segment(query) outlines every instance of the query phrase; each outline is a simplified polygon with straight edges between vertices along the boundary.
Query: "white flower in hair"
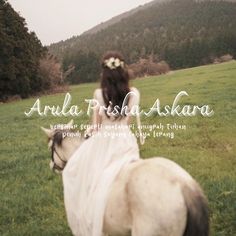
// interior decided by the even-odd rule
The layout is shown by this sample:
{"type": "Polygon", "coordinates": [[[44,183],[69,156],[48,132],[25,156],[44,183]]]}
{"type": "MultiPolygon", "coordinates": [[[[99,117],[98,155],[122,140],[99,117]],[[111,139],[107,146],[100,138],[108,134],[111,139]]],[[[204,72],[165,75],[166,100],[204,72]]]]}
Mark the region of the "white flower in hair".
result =
{"type": "Polygon", "coordinates": [[[115,60],[115,66],[118,67],[120,66],[120,61],[117,57],[115,60]]]}
{"type": "Polygon", "coordinates": [[[115,69],[114,62],[115,62],[115,58],[113,57],[109,58],[109,59],[105,61],[107,67],[111,69],[115,69]]]}
{"type": "Polygon", "coordinates": [[[122,61],[118,58],[116,58],[112,57],[104,61],[105,65],[112,70],[117,68],[121,66],[123,69],[124,65],[124,62],[122,61]]]}

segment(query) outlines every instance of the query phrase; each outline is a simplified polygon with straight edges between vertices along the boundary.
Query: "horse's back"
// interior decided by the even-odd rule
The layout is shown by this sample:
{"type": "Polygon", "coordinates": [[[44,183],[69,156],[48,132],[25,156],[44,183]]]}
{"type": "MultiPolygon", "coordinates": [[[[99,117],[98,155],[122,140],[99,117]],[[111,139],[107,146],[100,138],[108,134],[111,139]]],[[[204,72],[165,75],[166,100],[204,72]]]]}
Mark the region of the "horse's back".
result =
{"type": "MultiPolygon", "coordinates": [[[[104,225],[106,229],[114,230],[115,228],[116,235],[129,235],[133,231],[138,227],[138,231],[142,230],[145,231],[142,235],[149,235],[148,231],[160,232],[164,226],[163,221],[168,225],[168,231],[179,231],[180,226],[186,224],[186,209],[181,191],[181,187],[179,182],[175,177],[181,172],[178,168],[178,165],[164,158],[149,158],[151,159],[137,161],[130,164],[122,170],[115,182],[113,183],[111,193],[108,200],[108,203],[105,217],[106,221],[104,225]],[[176,225],[176,221],[180,221],[178,224],[178,229],[174,229],[176,225]],[[173,229],[170,228],[173,223],[173,229]],[[174,209],[175,214],[172,213],[174,209]]],[[[186,178],[192,178],[187,174],[185,175],[181,173],[186,178]]],[[[154,235],[151,232],[150,235],[154,235]]],[[[167,233],[163,235],[169,235],[167,233]]]]}
{"type": "Polygon", "coordinates": [[[187,223],[187,214],[190,212],[186,203],[186,197],[184,193],[186,189],[190,189],[189,193],[196,191],[204,197],[203,193],[194,179],[181,167],[173,161],[160,157],[150,158],[151,159],[137,161],[130,164],[122,170],[112,186],[108,201],[105,217],[104,226],[105,231],[111,235],[124,235],[140,236],[147,235],[165,236],[167,235],[180,236],[184,235],[187,223]]]}
{"type": "Polygon", "coordinates": [[[188,173],[183,170],[175,163],[163,158],[153,158],[143,161],[143,163],[133,168],[129,176],[128,185],[128,196],[133,222],[133,228],[132,226],[133,235],[137,236],[142,235],[168,235],[179,236],[183,235],[185,228],[187,216],[187,211],[182,192],[182,184],[178,176],[182,176],[183,181],[192,179],[188,173]]]}

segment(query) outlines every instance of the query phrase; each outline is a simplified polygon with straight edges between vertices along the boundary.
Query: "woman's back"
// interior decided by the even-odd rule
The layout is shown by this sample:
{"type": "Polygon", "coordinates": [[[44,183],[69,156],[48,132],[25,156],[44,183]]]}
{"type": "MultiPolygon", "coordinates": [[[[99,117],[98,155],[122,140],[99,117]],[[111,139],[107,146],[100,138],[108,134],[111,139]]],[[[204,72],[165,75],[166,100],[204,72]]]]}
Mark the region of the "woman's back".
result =
{"type": "MultiPolygon", "coordinates": [[[[103,96],[102,90],[101,88],[94,90],[94,99],[96,99],[98,101],[101,108],[99,114],[101,117],[101,124],[117,124],[115,123],[122,124],[128,124],[129,122],[130,117],[129,115],[118,118],[115,118],[113,115],[109,116],[106,114],[106,110],[103,108],[107,106],[106,105],[104,101],[103,96]]],[[[129,98],[127,106],[128,107],[127,111],[128,111],[134,106],[139,106],[140,94],[137,88],[133,87],[130,88],[130,93],[126,96],[129,98]]]]}

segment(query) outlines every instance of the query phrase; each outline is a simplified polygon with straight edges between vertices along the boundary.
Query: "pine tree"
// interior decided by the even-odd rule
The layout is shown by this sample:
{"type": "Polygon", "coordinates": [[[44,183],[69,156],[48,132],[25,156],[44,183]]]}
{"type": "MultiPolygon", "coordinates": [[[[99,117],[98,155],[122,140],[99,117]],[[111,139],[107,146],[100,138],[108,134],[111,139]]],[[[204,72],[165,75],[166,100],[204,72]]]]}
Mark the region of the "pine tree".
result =
{"type": "Polygon", "coordinates": [[[39,60],[42,56],[45,53],[46,49],[42,47],[41,43],[33,32],[29,33],[24,19],[16,13],[9,3],[4,0],[0,0],[0,100],[8,99],[7,98],[12,95],[19,95],[24,98],[37,91],[40,91],[42,88],[41,83],[41,79],[38,72],[39,64],[39,60]]]}

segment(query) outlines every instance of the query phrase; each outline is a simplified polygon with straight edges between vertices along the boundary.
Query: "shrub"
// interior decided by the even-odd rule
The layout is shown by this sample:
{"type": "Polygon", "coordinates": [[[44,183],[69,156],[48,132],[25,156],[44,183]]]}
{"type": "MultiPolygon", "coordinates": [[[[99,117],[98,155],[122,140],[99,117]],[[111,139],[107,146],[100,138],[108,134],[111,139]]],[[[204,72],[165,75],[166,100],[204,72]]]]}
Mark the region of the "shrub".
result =
{"type": "Polygon", "coordinates": [[[48,53],[45,57],[40,60],[39,67],[39,73],[41,77],[42,81],[42,89],[51,89],[58,86],[62,85],[64,80],[63,78],[63,74],[62,70],[61,65],[56,59],[56,58],[49,54],[48,53]]]}
{"type": "Polygon", "coordinates": [[[164,74],[170,71],[170,69],[169,65],[165,61],[161,61],[157,63],[152,60],[152,58],[148,58],[150,59],[141,59],[136,63],[129,65],[129,67],[131,78],[143,77],[153,75],[157,75],[164,74]]]}
{"type": "Polygon", "coordinates": [[[233,56],[229,54],[227,54],[220,57],[220,59],[221,62],[227,62],[232,60],[233,58],[233,56]]]}
{"type": "Polygon", "coordinates": [[[229,54],[225,54],[225,55],[218,57],[217,57],[213,59],[213,63],[216,64],[224,62],[227,62],[233,60],[233,56],[229,54]]]}

